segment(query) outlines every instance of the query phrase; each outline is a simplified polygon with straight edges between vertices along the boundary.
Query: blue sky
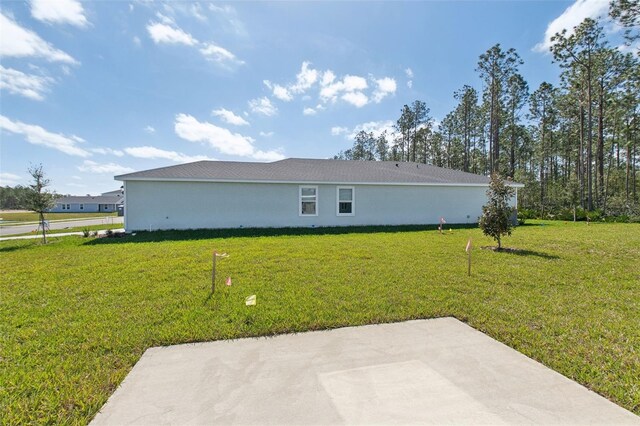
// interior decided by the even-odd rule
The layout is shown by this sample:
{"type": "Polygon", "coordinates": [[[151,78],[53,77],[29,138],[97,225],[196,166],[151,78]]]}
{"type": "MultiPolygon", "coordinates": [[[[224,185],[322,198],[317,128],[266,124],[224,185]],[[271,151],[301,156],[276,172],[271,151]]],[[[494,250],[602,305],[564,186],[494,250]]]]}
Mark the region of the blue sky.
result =
{"type": "Polygon", "coordinates": [[[557,82],[558,70],[545,48],[549,35],[564,27],[571,28],[585,17],[606,14],[608,1],[578,0],[574,2],[551,1],[307,2],[192,2],[35,0],[2,2],[0,21],[0,185],[28,184],[28,165],[42,163],[57,193],[96,194],[119,187],[114,175],[201,159],[268,161],[286,157],[328,158],[353,144],[349,137],[360,128],[377,132],[390,127],[403,105],[417,99],[425,101],[437,121],[454,107],[453,92],[466,84],[482,89],[475,69],[479,55],[496,43],[515,48],[525,62],[521,70],[533,90],[543,81],[557,82]]]}

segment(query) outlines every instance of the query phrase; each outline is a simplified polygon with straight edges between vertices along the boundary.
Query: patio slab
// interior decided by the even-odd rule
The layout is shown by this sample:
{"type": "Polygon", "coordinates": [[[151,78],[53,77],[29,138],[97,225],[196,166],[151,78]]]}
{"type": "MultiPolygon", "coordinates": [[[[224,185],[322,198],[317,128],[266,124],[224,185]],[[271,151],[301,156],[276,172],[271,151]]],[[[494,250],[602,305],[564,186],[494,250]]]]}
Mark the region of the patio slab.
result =
{"type": "Polygon", "coordinates": [[[440,318],[399,323],[353,327],[264,338],[254,338],[152,348],[147,351],[94,419],[91,425],[160,424],[499,424],[619,424],[640,425],[640,418],[588,389],[453,318],[440,318]]]}

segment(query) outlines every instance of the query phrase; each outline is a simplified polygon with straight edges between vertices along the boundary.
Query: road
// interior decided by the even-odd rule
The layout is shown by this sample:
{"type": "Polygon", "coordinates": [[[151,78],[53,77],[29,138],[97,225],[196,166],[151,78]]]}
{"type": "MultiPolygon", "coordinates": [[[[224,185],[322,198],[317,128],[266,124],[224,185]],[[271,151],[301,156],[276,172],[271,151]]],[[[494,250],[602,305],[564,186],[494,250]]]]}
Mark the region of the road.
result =
{"type": "MultiPolygon", "coordinates": [[[[109,217],[74,220],[70,220],[50,222],[49,225],[50,230],[64,229],[98,225],[114,225],[113,228],[122,228],[123,221],[124,217],[117,217],[111,216],[109,217]]],[[[38,225],[33,223],[26,225],[4,226],[0,227],[0,237],[5,236],[30,233],[38,228],[38,225]]]]}

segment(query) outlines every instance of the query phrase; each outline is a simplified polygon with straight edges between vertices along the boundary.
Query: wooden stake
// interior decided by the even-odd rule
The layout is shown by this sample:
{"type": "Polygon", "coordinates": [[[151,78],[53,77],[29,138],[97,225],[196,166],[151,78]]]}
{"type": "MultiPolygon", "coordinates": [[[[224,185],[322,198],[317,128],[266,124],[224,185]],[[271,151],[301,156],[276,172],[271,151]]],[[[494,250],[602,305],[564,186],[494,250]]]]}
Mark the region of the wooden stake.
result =
{"type": "Polygon", "coordinates": [[[469,238],[466,248],[467,249],[465,249],[468,254],[468,276],[471,276],[471,258],[472,244],[472,240],[473,239],[469,238]]]}
{"type": "Polygon", "coordinates": [[[212,279],[211,292],[212,294],[215,292],[215,288],[216,268],[216,264],[217,252],[215,251],[213,251],[213,260],[212,275],[212,279]]]}

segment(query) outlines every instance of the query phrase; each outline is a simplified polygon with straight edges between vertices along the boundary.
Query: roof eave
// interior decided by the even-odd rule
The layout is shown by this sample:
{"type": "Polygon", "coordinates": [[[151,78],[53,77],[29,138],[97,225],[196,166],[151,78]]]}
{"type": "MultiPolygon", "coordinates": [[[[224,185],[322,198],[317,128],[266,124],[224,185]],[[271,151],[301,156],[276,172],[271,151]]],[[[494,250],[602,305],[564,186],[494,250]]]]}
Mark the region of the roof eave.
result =
{"type": "MultiPolygon", "coordinates": [[[[222,183],[246,183],[269,184],[298,184],[302,185],[309,184],[353,185],[358,185],[413,186],[451,186],[474,187],[488,187],[490,182],[482,183],[444,182],[387,182],[365,181],[333,181],[311,180],[265,180],[259,179],[255,180],[245,179],[223,179],[201,178],[180,178],[158,177],[137,177],[124,175],[114,177],[115,180],[124,181],[173,182],[199,182],[222,183]]],[[[517,187],[522,187],[525,185],[514,183],[509,183],[509,185],[517,187]]]]}

